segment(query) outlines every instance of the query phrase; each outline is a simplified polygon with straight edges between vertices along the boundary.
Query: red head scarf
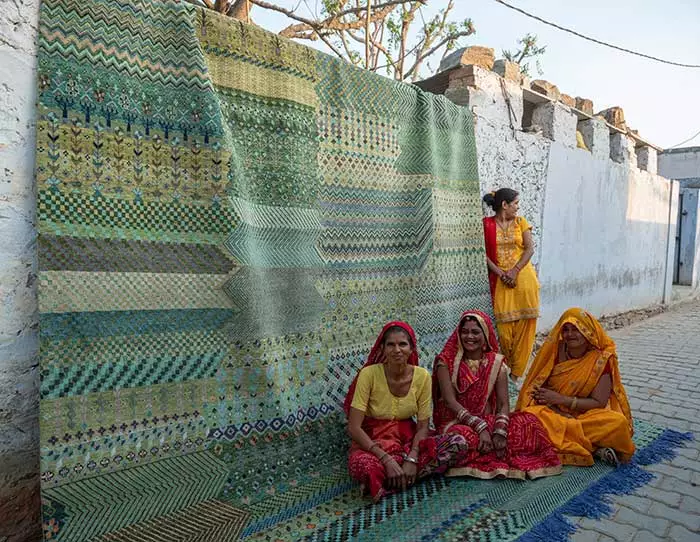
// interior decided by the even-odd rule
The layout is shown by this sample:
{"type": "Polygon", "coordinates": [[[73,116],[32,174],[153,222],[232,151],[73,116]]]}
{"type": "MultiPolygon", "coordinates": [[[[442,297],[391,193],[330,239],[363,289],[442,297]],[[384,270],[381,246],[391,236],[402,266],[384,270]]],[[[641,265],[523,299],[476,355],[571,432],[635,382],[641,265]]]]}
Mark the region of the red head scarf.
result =
{"type": "Polygon", "coordinates": [[[454,360],[457,353],[461,346],[460,335],[460,330],[466,319],[471,316],[476,319],[478,324],[485,336],[487,349],[486,352],[499,353],[499,347],[494,327],[491,318],[486,314],[481,311],[475,310],[467,310],[461,316],[458,325],[448,339],[442,351],[437,357],[442,359],[447,363],[450,359],[450,363],[454,360]]]}
{"type": "MultiPolygon", "coordinates": [[[[384,362],[383,348],[384,338],[386,331],[393,327],[399,327],[405,331],[409,336],[412,344],[412,351],[407,362],[412,365],[417,366],[418,362],[417,343],[415,333],[409,324],[399,321],[393,321],[386,324],[382,329],[374,344],[366,361],[362,368],[378,363],[384,362]]],[[[359,372],[358,370],[358,375],[356,375],[350,386],[344,402],[344,411],[348,416],[353,399],[359,372]]]]}
{"type": "MultiPolygon", "coordinates": [[[[471,317],[475,318],[486,339],[486,354],[492,356],[499,353],[499,347],[494,327],[491,318],[486,314],[477,310],[467,310],[462,315],[457,326],[448,339],[443,349],[437,357],[433,366],[433,398],[436,399],[440,396],[437,372],[438,360],[441,360],[449,368],[451,375],[458,353],[462,352],[462,346],[460,336],[460,331],[467,317],[471,317]]],[[[469,384],[473,384],[470,380],[469,384]]]]}

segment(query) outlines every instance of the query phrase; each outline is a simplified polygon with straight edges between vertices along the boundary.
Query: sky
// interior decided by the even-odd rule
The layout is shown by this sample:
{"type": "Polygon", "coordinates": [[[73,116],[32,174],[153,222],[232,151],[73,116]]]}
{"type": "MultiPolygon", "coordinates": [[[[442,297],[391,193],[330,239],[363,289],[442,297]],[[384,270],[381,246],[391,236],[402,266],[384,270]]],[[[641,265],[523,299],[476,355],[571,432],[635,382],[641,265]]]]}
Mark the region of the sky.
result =
{"type": "MultiPolygon", "coordinates": [[[[453,19],[471,18],[476,28],[476,34],[461,40],[461,46],[480,45],[494,48],[498,59],[503,49],[515,49],[517,39],[529,32],[538,35],[538,44],[547,46],[546,53],[541,57],[542,77],[531,68],[533,78],[543,78],[555,84],[566,94],[593,99],[595,111],[618,105],[623,108],[628,126],[639,131],[640,136],[663,148],[671,147],[700,132],[700,68],[685,68],[663,64],[595,44],[528,18],[491,0],[456,0],[453,19]]],[[[567,0],[507,0],[511,4],[551,21],[597,39],[647,54],[678,62],[700,65],[700,0],[587,0],[574,2],[567,0]]],[[[285,16],[254,6],[251,13],[253,21],[261,27],[277,32],[291,23],[285,16]]],[[[299,7],[299,13],[307,17],[316,8],[317,0],[277,0],[276,4],[289,8],[299,7]]],[[[447,4],[447,0],[429,0],[424,17],[428,17],[447,4]]],[[[699,135],[682,146],[700,145],[699,135]]],[[[324,50],[322,44],[306,41],[308,45],[324,50]]]]}

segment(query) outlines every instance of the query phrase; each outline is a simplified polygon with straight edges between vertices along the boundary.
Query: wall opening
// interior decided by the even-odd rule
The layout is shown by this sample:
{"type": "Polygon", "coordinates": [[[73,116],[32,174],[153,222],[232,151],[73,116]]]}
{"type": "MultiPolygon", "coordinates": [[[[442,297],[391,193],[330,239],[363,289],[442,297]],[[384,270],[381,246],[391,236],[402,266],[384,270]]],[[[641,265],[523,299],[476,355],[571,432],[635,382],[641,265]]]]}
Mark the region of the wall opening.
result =
{"type": "Polygon", "coordinates": [[[522,130],[528,130],[532,125],[532,120],[534,111],[537,104],[526,100],[523,100],[522,130]]]}

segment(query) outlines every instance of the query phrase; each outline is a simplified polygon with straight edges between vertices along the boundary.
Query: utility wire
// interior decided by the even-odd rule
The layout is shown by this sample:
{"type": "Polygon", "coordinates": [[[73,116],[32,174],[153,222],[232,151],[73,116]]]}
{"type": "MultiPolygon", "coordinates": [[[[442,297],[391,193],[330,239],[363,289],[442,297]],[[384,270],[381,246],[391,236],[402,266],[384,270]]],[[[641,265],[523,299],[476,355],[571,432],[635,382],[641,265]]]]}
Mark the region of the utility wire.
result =
{"type": "Polygon", "coordinates": [[[700,131],[698,132],[689,138],[677,144],[667,148],[670,148],[668,149],[679,147],[691,141],[700,135],[700,131]]]}
{"type": "Polygon", "coordinates": [[[493,0],[496,2],[508,8],[516,11],[526,16],[558,29],[595,43],[611,48],[631,54],[659,62],[676,66],[691,68],[700,68],[700,65],[681,63],[667,60],[628,49],[605,42],[594,38],[589,37],[573,30],[561,26],[555,23],[548,21],[510,4],[502,0],[493,0]]]}

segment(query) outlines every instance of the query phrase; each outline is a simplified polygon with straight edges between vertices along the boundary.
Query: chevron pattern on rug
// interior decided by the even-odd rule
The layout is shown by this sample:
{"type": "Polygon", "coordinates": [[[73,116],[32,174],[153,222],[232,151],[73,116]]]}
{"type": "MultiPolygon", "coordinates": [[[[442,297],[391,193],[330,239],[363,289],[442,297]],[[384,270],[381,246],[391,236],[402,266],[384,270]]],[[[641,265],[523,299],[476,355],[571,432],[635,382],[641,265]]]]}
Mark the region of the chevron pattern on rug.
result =
{"type": "Polygon", "coordinates": [[[96,539],[95,542],[227,542],[238,539],[249,518],[249,514],[245,510],[238,509],[217,500],[208,500],[183,509],[176,513],[164,515],[140,524],[136,527],[130,526],[104,535],[96,539]]]}
{"type": "Polygon", "coordinates": [[[63,509],[71,518],[62,531],[62,536],[71,540],[92,540],[101,535],[203,502],[219,494],[223,487],[228,471],[225,465],[208,452],[201,452],[161,460],[150,464],[122,470],[54,488],[43,488],[43,497],[53,502],[60,503],[63,509]]]}
{"type": "MultiPolygon", "coordinates": [[[[302,522],[339,499],[355,510],[345,464],[348,443],[339,404],[383,323],[393,319],[409,320],[419,331],[423,363],[428,367],[463,309],[489,308],[472,118],[468,111],[413,87],[353,67],[300,44],[178,0],[44,0],[41,9],[36,170],[38,190],[42,486],[46,539],[68,542],[120,540],[227,540],[239,535],[265,537],[287,521],[302,522]],[[167,531],[167,524],[181,524],[181,531],[167,531]]],[[[323,537],[369,532],[392,517],[391,513],[365,511],[348,523],[327,524],[323,537]]],[[[416,506],[401,504],[401,515],[416,506]]]]}

